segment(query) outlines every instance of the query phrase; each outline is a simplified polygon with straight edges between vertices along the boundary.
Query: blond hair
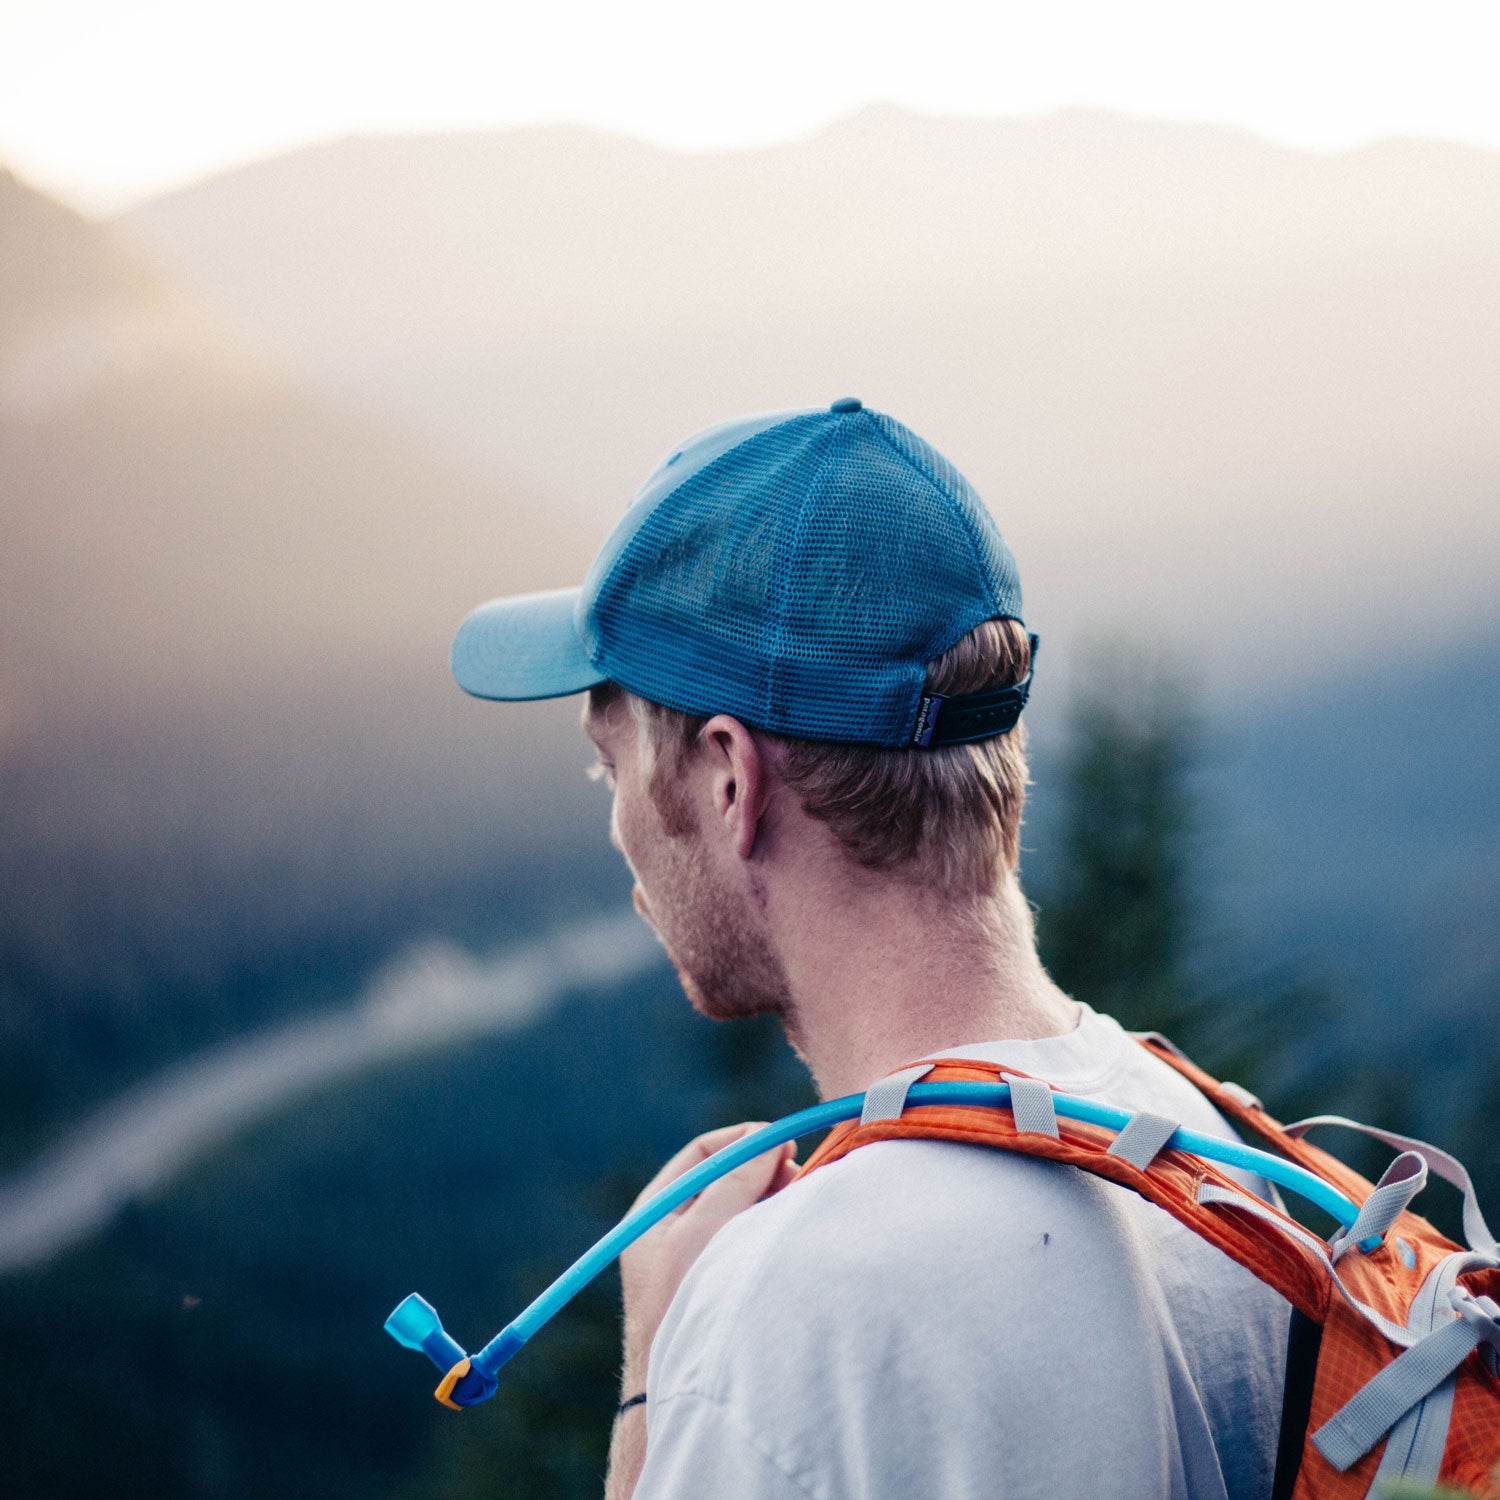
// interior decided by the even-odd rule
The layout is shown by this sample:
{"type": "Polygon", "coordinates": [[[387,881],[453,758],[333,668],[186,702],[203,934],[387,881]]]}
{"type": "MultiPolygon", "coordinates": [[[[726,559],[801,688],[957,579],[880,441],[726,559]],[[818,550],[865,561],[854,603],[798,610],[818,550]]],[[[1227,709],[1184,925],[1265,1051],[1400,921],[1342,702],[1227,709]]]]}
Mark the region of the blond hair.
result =
{"type": "MultiPolygon", "coordinates": [[[[854,862],[954,897],[990,895],[1018,865],[1021,821],[1027,778],[1025,726],[1019,724],[1006,735],[932,750],[881,747],[794,738],[757,730],[771,747],[777,771],[798,795],[806,814],[825,823],[854,862]]],[[[1030,644],[1023,626],[1011,619],[995,619],[981,624],[928,666],[925,683],[931,692],[958,695],[1022,682],[1030,668],[1030,644]]],[[[706,716],[690,715],[624,692],[641,734],[650,791],[670,832],[684,834],[693,826],[674,791],[677,774],[695,750],[706,716]]],[[[603,710],[614,696],[611,685],[594,690],[596,706],[603,710]]]]}

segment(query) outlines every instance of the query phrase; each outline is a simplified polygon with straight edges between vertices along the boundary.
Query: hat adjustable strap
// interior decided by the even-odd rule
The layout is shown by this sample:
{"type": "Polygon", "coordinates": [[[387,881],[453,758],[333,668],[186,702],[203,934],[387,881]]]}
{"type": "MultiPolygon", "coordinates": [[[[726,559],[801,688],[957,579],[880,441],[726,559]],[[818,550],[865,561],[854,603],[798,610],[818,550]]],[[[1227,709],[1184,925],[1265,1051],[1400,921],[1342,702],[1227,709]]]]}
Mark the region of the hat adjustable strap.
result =
{"type": "Polygon", "coordinates": [[[1032,665],[1022,682],[1007,687],[962,695],[922,694],[910,743],[923,749],[975,741],[1004,734],[1014,728],[1027,701],[1034,674],[1034,665],[1039,646],[1039,638],[1032,633],[1029,638],[1032,665]]]}

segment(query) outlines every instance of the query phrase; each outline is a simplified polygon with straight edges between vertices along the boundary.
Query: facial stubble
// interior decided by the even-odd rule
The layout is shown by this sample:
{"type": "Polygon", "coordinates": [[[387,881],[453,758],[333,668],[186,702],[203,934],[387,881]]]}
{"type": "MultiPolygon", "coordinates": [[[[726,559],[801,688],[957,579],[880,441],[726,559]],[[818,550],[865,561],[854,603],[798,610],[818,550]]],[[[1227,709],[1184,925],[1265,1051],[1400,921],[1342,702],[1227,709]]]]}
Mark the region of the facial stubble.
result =
{"type": "Polygon", "coordinates": [[[670,801],[673,789],[651,789],[660,811],[667,836],[661,845],[664,867],[656,901],[662,916],[657,916],[638,881],[631,892],[635,910],[655,929],[689,1000],[699,1012],[715,1020],[732,1020],[773,1013],[790,1025],[792,1012],[790,988],[785,968],[763,921],[764,898],[757,907],[751,902],[751,886],[763,893],[765,884],[753,870],[747,872],[743,888],[735,888],[716,869],[690,809],[670,801]]]}

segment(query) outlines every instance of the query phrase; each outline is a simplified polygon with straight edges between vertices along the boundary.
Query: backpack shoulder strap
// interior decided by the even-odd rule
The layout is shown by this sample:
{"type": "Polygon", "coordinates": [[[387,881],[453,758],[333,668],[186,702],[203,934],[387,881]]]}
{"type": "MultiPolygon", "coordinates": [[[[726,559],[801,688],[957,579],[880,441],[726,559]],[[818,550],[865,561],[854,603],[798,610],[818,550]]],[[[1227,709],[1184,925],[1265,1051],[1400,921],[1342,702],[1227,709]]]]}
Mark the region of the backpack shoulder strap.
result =
{"type": "Polygon", "coordinates": [[[1357,1202],[1363,1203],[1373,1187],[1366,1178],[1326,1151],[1311,1145],[1271,1116],[1256,1096],[1238,1085],[1217,1080],[1193,1062],[1165,1037],[1155,1032],[1129,1033],[1138,1043],[1193,1084],[1236,1128],[1259,1138],[1277,1152],[1318,1175],[1357,1202]]]}
{"type": "Polygon", "coordinates": [[[1306,1231],[1268,1203],[1263,1215],[1225,1212],[1222,1199],[1244,1200],[1251,1195],[1210,1162],[1163,1144],[1177,1124],[1141,1113],[1118,1135],[1106,1128],[1054,1115],[1048,1085],[1002,1065],[966,1059],[937,1059],[925,1064],[924,1082],[1010,1083],[1015,1107],[913,1104],[889,1117],[849,1121],[834,1128],[801,1169],[799,1179],[864,1145],[889,1139],[947,1139],[985,1145],[1064,1162],[1131,1189],[1162,1208],[1245,1267],[1320,1325],[1324,1321],[1330,1290],[1326,1265],[1306,1242],[1306,1231]]]}
{"type": "Polygon", "coordinates": [[[1232,1122],[1272,1144],[1294,1163],[1347,1193],[1360,1207],[1351,1228],[1325,1245],[1282,1210],[1255,1197],[1207,1160],[1168,1144],[1178,1128],[1174,1122],[1140,1112],[1118,1130],[1119,1113],[1108,1109],[1109,1124],[1094,1124],[1055,1110],[1049,1085],[1017,1070],[968,1059],[939,1058],[900,1070],[867,1093],[863,1117],[835,1127],[798,1175],[832,1164],[863,1144],[902,1138],[959,1140],[1064,1162],[1129,1188],[1159,1206],[1284,1296],[1295,1308],[1275,1496],[1366,1496],[1378,1474],[1401,1474],[1421,1449],[1415,1473],[1467,1483],[1474,1493],[1500,1500],[1490,1469],[1499,1455],[1500,1355],[1475,1353],[1481,1343],[1500,1350],[1500,1257],[1461,1249],[1404,1206],[1427,1175],[1424,1159],[1411,1150],[1398,1157],[1376,1185],[1298,1137],[1306,1122],[1283,1128],[1245,1090],[1217,1082],[1160,1038],[1136,1038],[1191,1082],[1232,1122]],[[1009,1105],[951,1090],[963,1103],[927,1102],[910,1091],[920,1078],[930,1083],[1008,1084],[1009,1105]]]}

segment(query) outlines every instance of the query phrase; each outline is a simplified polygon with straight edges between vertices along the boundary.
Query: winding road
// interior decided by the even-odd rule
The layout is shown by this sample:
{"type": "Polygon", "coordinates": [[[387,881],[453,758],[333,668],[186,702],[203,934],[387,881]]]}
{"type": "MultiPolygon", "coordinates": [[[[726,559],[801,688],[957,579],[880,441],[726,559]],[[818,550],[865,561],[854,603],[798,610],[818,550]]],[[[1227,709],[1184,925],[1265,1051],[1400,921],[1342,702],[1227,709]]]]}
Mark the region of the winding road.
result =
{"type": "Polygon", "coordinates": [[[569,992],[622,981],[662,961],[662,952],[646,925],[633,914],[594,921],[485,960],[449,943],[428,943],[409,950],[379,974],[354,1004],[224,1044],[185,1061],[103,1107],[0,1187],[0,1275],[38,1264],[99,1230],[130,1200],[159,1189],[186,1166],[250,1124],[320,1086],[399,1058],[440,1050],[478,1036],[516,1029],[551,1009],[569,992]]]}

